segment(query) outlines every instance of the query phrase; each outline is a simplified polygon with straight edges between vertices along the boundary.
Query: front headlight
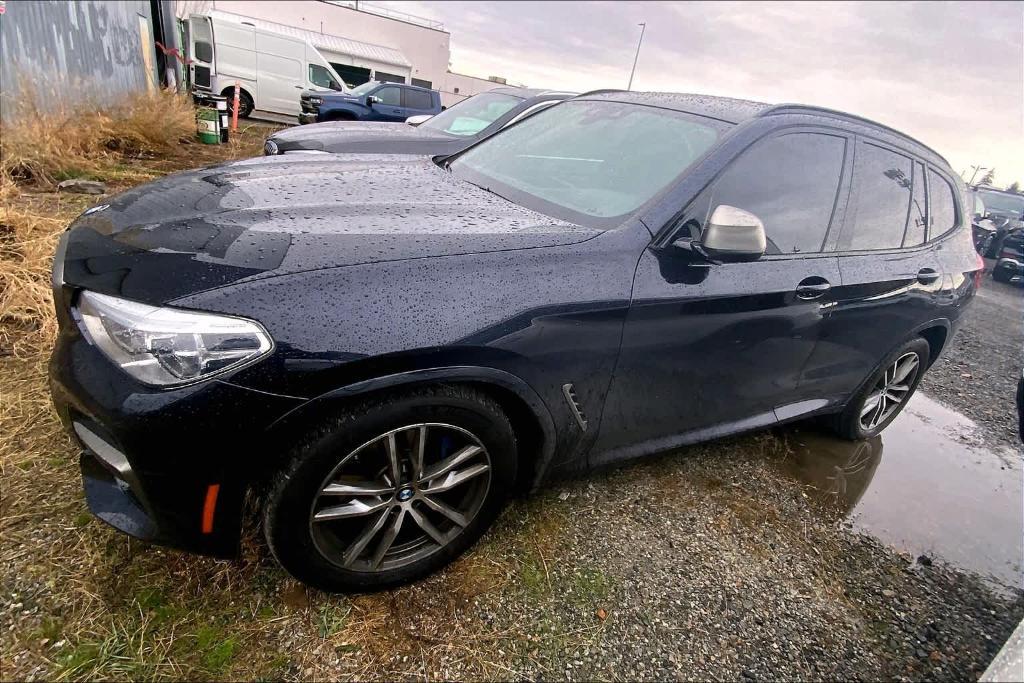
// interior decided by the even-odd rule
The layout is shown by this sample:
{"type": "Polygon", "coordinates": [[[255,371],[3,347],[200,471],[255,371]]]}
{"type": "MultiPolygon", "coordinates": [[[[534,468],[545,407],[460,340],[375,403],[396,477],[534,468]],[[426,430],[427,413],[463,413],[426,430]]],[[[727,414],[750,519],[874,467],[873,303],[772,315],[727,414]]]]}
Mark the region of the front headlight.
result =
{"type": "Polygon", "coordinates": [[[268,333],[256,322],[239,318],[147,305],[106,295],[85,291],[79,296],[77,310],[88,337],[101,351],[126,372],[143,383],[159,386],[171,386],[189,383],[244,364],[269,352],[273,345],[268,333]]]}
{"type": "Polygon", "coordinates": [[[310,97],[309,99],[309,103],[313,105],[319,105],[323,102],[322,98],[318,97],[310,97]]]}

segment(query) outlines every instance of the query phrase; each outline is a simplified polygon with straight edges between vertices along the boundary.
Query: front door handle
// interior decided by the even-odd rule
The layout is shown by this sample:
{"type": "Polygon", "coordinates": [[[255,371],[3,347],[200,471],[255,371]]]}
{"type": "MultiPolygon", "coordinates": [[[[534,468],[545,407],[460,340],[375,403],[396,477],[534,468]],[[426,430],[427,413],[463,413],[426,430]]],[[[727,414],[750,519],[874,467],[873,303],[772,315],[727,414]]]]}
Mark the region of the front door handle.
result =
{"type": "Polygon", "coordinates": [[[918,272],[917,277],[918,282],[922,284],[931,284],[939,280],[941,274],[931,268],[923,268],[918,272]]]}
{"type": "Polygon", "coordinates": [[[797,285],[796,292],[797,297],[801,299],[808,300],[819,298],[831,289],[831,284],[824,278],[817,276],[813,276],[804,279],[797,285]]]}

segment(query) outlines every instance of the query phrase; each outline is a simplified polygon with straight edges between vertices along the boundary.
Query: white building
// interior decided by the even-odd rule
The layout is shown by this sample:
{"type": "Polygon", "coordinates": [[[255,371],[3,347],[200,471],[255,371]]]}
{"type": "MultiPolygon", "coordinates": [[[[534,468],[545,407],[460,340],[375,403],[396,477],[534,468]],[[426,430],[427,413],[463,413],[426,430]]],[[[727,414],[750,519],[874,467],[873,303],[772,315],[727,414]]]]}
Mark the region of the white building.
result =
{"type": "Polygon", "coordinates": [[[448,70],[450,58],[450,35],[440,23],[359,2],[360,9],[321,0],[296,0],[276,2],[255,2],[244,0],[176,0],[176,15],[184,19],[190,14],[211,14],[226,13],[240,17],[264,29],[303,38],[315,45],[350,86],[370,80],[401,82],[433,88],[441,92],[443,105],[449,106],[471,95],[494,88],[505,80],[496,78],[487,79],[453,73],[448,70]]]}

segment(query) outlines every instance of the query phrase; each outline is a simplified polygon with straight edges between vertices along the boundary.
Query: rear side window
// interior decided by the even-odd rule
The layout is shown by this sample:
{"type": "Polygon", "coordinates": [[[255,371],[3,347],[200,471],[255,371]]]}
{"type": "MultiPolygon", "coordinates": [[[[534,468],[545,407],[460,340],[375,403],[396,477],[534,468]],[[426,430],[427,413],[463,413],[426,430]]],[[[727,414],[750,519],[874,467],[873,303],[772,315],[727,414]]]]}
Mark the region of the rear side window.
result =
{"type": "Polygon", "coordinates": [[[955,204],[953,197],[953,189],[943,177],[929,169],[928,173],[929,181],[930,207],[931,209],[930,218],[931,229],[930,234],[937,237],[943,235],[955,226],[956,218],[955,204]]]}
{"type": "Polygon", "coordinates": [[[409,108],[426,110],[432,108],[432,98],[429,92],[418,90],[406,90],[405,93],[406,102],[405,106],[409,108]]]}
{"type": "Polygon", "coordinates": [[[778,254],[816,252],[821,250],[831,219],[840,182],[846,142],[841,136],[813,133],[794,133],[772,138],[758,143],[727,168],[715,184],[710,208],[725,204],[744,209],[758,216],[764,224],[768,241],[766,253],[778,254]]]}
{"type": "Polygon", "coordinates": [[[925,197],[925,173],[923,164],[915,161],[912,183],[912,194],[910,212],[903,246],[910,247],[919,245],[924,243],[926,235],[926,225],[927,203],[925,197]]]}
{"type": "Polygon", "coordinates": [[[853,175],[853,190],[852,209],[848,214],[845,230],[839,245],[840,250],[866,250],[896,248],[902,245],[911,195],[911,160],[907,157],[869,143],[858,141],[853,175]]]}

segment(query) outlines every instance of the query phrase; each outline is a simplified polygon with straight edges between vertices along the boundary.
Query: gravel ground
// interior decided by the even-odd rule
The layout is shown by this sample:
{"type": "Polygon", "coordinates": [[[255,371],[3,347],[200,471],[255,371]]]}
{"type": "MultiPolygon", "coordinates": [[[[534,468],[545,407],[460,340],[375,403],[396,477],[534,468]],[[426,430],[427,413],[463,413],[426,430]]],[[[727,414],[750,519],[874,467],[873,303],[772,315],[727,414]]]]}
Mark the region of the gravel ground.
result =
{"type": "Polygon", "coordinates": [[[967,312],[961,329],[935,366],[930,369],[921,382],[920,389],[975,421],[987,439],[1019,450],[1021,446],[1015,403],[1015,394],[1021,370],[1024,365],[1024,287],[997,282],[986,275],[978,295],[967,312]]]}

